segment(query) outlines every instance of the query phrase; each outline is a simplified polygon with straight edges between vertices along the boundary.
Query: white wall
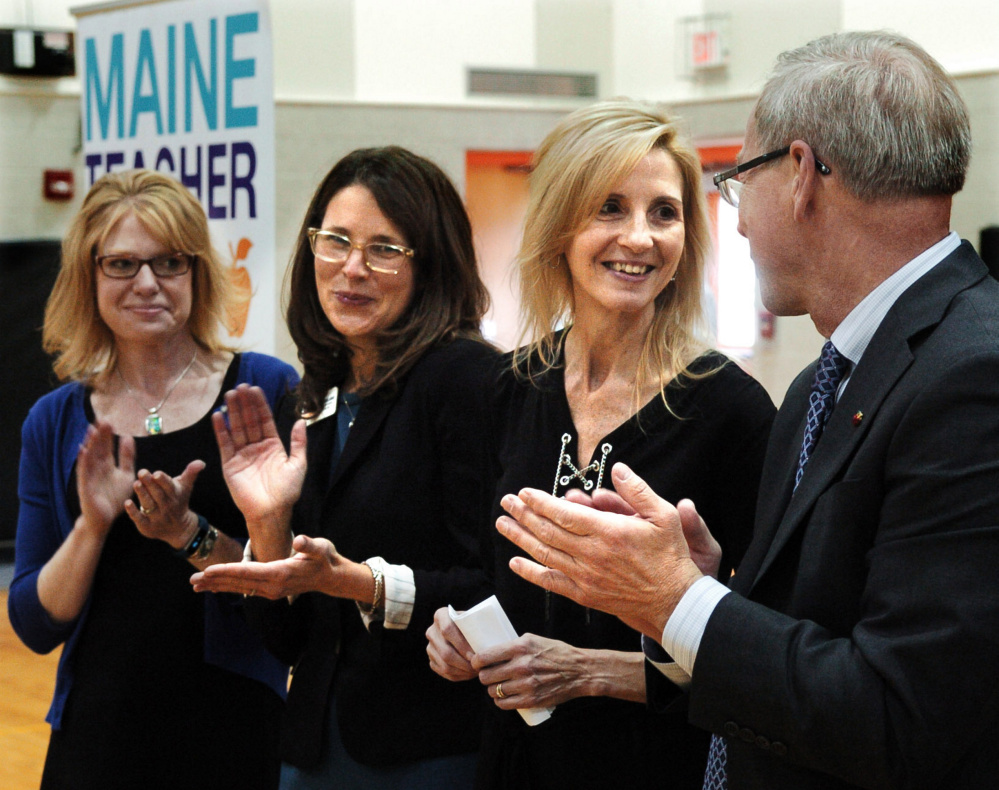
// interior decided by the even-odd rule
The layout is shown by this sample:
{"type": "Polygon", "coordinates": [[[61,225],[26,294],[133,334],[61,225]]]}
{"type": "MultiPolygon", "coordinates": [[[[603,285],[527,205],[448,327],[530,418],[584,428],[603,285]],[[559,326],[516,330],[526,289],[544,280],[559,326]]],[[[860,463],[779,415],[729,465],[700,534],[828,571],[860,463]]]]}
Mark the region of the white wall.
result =
{"type": "MultiPolygon", "coordinates": [[[[593,71],[599,74],[602,96],[624,94],[669,101],[741,95],[758,87],[776,53],[833,30],[888,28],[910,35],[954,73],[999,68],[999,4],[988,0],[878,0],[546,0],[271,0],[275,40],[275,84],[278,97],[417,103],[460,103],[466,101],[464,75],[467,66],[481,66],[593,71]],[[676,77],[677,19],[706,13],[730,15],[731,64],[724,78],[699,83],[676,77]]],[[[73,27],[68,9],[87,0],[0,0],[0,26],[73,27]]]]}
{"type": "Polygon", "coordinates": [[[979,0],[880,0],[841,0],[844,29],[891,29],[910,37],[921,45],[952,73],[963,73],[985,69],[992,70],[999,69],[999,3],[979,0]]]}
{"type": "MultiPolygon", "coordinates": [[[[999,223],[999,6],[988,0],[810,0],[365,0],[271,0],[277,121],[278,272],[283,271],[294,232],[314,185],[337,157],[356,146],[395,142],[436,159],[462,188],[467,148],[532,149],[572,102],[478,102],[465,98],[465,70],[469,65],[597,72],[601,96],[624,94],[673,103],[698,140],[739,140],[756,91],[778,52],[833,30],[889,27],[911,36],[962,78],[957,81],[971,109],[975,147],[966,189],[955,198],[954,229],[977,244],[980,227],[999,223]],[[676,21],[680,17],[707,13],[730,14],[731,64],[724,78],[697,82],[681,80],[676,75],[676,21]]],[[[76,168],[83,183],[78,147],[78,82],[0,78],[0,238],[60,237],[81,199],[66,204],[47,202],[40,197],[43,168],[76,168]]],[[[758,346],[753,368],[779,401],[792,374],[816,354],[821,343],[807,319],[778,319],[774,340],[758,346]]],[[[0,26],[72,27],[68,8],[81,0],[0,0],[0,26]]],[[[277,346],[287,358],[294,356],[281,329],[277,346]]]]}
{"type": "Polygon", "coordinates": [[[0,5],[0,25],[5,26],[24,25],[42,27],[68,28],[74,26],[74,20],[68,8],[82,4],[65,0],[1,0],[0,5]]]}
{"type": "Polygon", "coordinates": [[[366,101],[389,102],[459,102],[465,97],[465,66],[523,68],[534,67],[534,0],[426,0],[422,2],[407,0],[364,0],[355,5],[357,97],[366,101]]]}
{"type": "Polygon", "coordinates": [[[355,60],[354,0],[296,0],[292,2],[271,0],[271,20],[273,35],[274,69],[274,88],[276,97],[293,100],[351,99],[356,95],[355,60]]]}
{"type": "Polygon", "coordinates": [[[79,206],[83,196],[78,194],[74,200],[67,202],[47,201],[42,199],[43,173],[44,169],[75,170],[77,185],[83,183],[82,161],[79,152],[79,97],[45,89],[45,84],[37,85],[34,91],[23,90],[13,93],[5,92],[4,78],[0,78],[0,239],[36,239],[61,237],[79,206]]]}

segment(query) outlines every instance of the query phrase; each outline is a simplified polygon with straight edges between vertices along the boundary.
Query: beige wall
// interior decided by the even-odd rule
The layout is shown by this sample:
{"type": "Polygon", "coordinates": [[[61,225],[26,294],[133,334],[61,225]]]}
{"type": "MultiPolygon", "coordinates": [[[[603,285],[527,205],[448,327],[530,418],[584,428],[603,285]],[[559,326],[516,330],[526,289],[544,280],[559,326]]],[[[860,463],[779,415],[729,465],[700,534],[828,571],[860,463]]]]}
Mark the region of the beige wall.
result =
{"type": "MultiPolygon", "coordinates": [[[[993,35],[999,7],[981,0],[954,0],[947,25],[938,25],[937,0],[815,0],[805,5],[798,0],[510,0],[428,0],[417,7],[408,0],[270,0],[274,34],[277,150],[277,271],[282,275],[300,218],[314,186],[337,158],[356,146],[402,143],[439,162],[464,191],[466,149],[531,150],[573,102],[497,100],[472,106],[459,85],[466,65],[592,71],[598,73],[600,95],[624,94],[672,102],[698,141],[739,141],[758,86],[777,52],[832,30],[890,26],[911,34],[949,67],[964,72],[957,80],[971,110],[975,148],[966,189],[955,198],[953,227],[976,244],[981,227],[999,223],[999,67],[993,35]],[[727,74],[721,79],[693,81],[676,77],[676,20],[684,15],[729,14],[731,55],[727,74]],[[408,104],[367,102],[385,94],[408,104]]],[[[60,237],[82,197],[66,204],[41,199],[42,169],[76,168],[79,188],[84,181],[79,154],[78,87],[74,80],[25,80],[0,77],[0,239],[60,237]]],[[[778,319],[773,339],[759,342],[749,366],[778,401],[795,372],[816,356],[821,340],[807,319],[778,319]]],[[[36,0],[31,4],[0,0],[0,24],[70,25],[69,0],[36,0]]],[[[494,260],[484,272],[497,292],[497,305],[508,304],[509,287],[494,260]]],[[[293,350],[280,320],[274,344],[280,356],[292,360],[293,350]]],[[[268,296],[280,305],[278,289],[268,296]]]]}
{"type": "MultiPolygon", "coordinates": [[[[276,118],[277,160],[277,270],[281,279],[301,216],[315,186],[335,160],[355,147],[393,143],[408,146],[440,163],[464,194],[465,150],[532,150],[565,111],[558,109],[522,109],[390,106],[349,103],[278,103],[276,118]]],[[[45,201],[40,194],[43,168],[76,168],[78,185],[84,182],[78,150],[78,96],[38,88],[6,90],[0,82],[0,239],[60,238],[82,198],[68,204],[45,201]]],[[[971,109],[975,147],[966,189],[955,198],[953,228],[977,245],[980,228],[999,223],[999,72],[958,78],[958,84],[971,109]]],[[[760,341],[749,365],[778,403],[795,373],[817,355],[822,340],[806,318],[779,318],[772,341],[760,341]]],[[[697,139],[740,139],[753,99],[740,99],[690,102],[675,105],[697,139]]],[[[279,356],[294,362],[294,350],[280,320],[274,345],[279,356]]],[[[280,305],[279,291],[270,296],[280,305]]],[[[1,294],[1,302],[17,295],[1,294]]]]}
{"type": "Polygon", "coordinates": [[[78,188],[82,178],[82,159],[79,153],[80,137],[79,97],[62,95],[43,89],[46,83],[41,83],[36,90],[5,94],[0,76],[0,239],[60,238],[81,202],[81,196],[68,203],[42,200],[43,169],[75,169],[78,188]]]}

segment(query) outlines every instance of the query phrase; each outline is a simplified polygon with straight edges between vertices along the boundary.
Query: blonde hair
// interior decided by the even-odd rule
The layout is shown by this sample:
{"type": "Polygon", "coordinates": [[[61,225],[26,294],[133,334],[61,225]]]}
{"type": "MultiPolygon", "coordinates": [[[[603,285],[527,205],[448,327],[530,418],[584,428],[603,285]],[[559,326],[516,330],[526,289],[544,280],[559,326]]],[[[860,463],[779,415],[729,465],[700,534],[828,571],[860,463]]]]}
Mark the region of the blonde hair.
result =
{"type": "Polygon", "coordinates": [[[522,320],[519,351],[514,354],[514,370],[530,379],[558,364],[563,334],[552,334],[560,322],[571,323],[573,313],[571,276],[563,255],[575,236],[591,221],[610,192],[653,150],[665,150],[679,166],[683,184],[684,247],[673,282],[656,297],[654,317],[641,353],[635,388],[635,402],[655,382],[665,401],[665,385],[688,369],[689,364],[706,349],[701,292],[710,236],[699,158],[695,150],[681,137],[675,119],[657,107],[626,99],[612,99],[580,109],[567,116],[549,133],[535,153],[523,239],[517,262],[520,277],[522,320]]]}
{"type": "Polygon", "coordinates": [[[196,256],[192,274],[192,307],[187,327],[196,343],[210,353],[230,349],[219,339],[219,327],[229,303],[230,289],[225,269],[211,245],[206,215],[200,204],[183,185],[168,176],[149,170],[133,170],[103,176],[90,189],[63,242],[60,270],[46,306],[42,337],[44,351],[55,355],[54,370],[60,379],[99,382],[114,370],[117,360],[114,335],[101,318],[97,308],[95,256],[111,233],[126,216],[134,216],[151,236],[170,250],[196,256]]]}

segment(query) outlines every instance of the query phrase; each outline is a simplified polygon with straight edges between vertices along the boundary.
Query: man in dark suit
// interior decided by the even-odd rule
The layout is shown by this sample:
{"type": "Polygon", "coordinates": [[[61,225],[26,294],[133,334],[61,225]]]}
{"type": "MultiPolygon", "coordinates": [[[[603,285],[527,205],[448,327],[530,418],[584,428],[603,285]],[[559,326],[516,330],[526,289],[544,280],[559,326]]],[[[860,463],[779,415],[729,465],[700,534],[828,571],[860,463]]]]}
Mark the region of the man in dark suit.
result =
{"type": "Polygon", "coordinates": [[[650,664],[650,703],[667,706],[685,695],[691,721],[715,734],[706,787],[753,788],[985,788],[999,781],[999,471],[999,287],[969,244],[948,230],[952,195],[962,188],[970,152],[969,117],[952,81],[932,58],[909,40],[882,32],[832,35],[782,55],[749,121],[739,167],[718,176],[723,197],[739,206],[739,229],[749,240],[765,306],[781,316],[808,313],[828,342],[818,365],[807,368],[790,387],[773,429],[761,486],[754,539],[729,588],[710,577],[718,554],[690,502],[673,509],[623,466],[613,469],[614,484],[634,515],[609,493],[599,494],[592,509],[529,489],[503,503],[513,517],[499,520],[498,529],[538,560],[513,559],[514,571],[547,589],[617,615],[643,633],[650,664]]]}

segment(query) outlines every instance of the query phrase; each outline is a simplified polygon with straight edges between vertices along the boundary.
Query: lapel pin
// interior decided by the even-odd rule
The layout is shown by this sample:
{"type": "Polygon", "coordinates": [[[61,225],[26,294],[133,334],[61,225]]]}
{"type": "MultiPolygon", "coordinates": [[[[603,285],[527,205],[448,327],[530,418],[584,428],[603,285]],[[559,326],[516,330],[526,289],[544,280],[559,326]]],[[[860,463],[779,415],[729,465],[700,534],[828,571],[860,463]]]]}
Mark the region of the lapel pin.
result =
{"type": "Polygon", "coordinates": [[[852,418],[852,424],[856,427],[860,425],[864,417],[863,411],[857,411],[852,418]]]}

